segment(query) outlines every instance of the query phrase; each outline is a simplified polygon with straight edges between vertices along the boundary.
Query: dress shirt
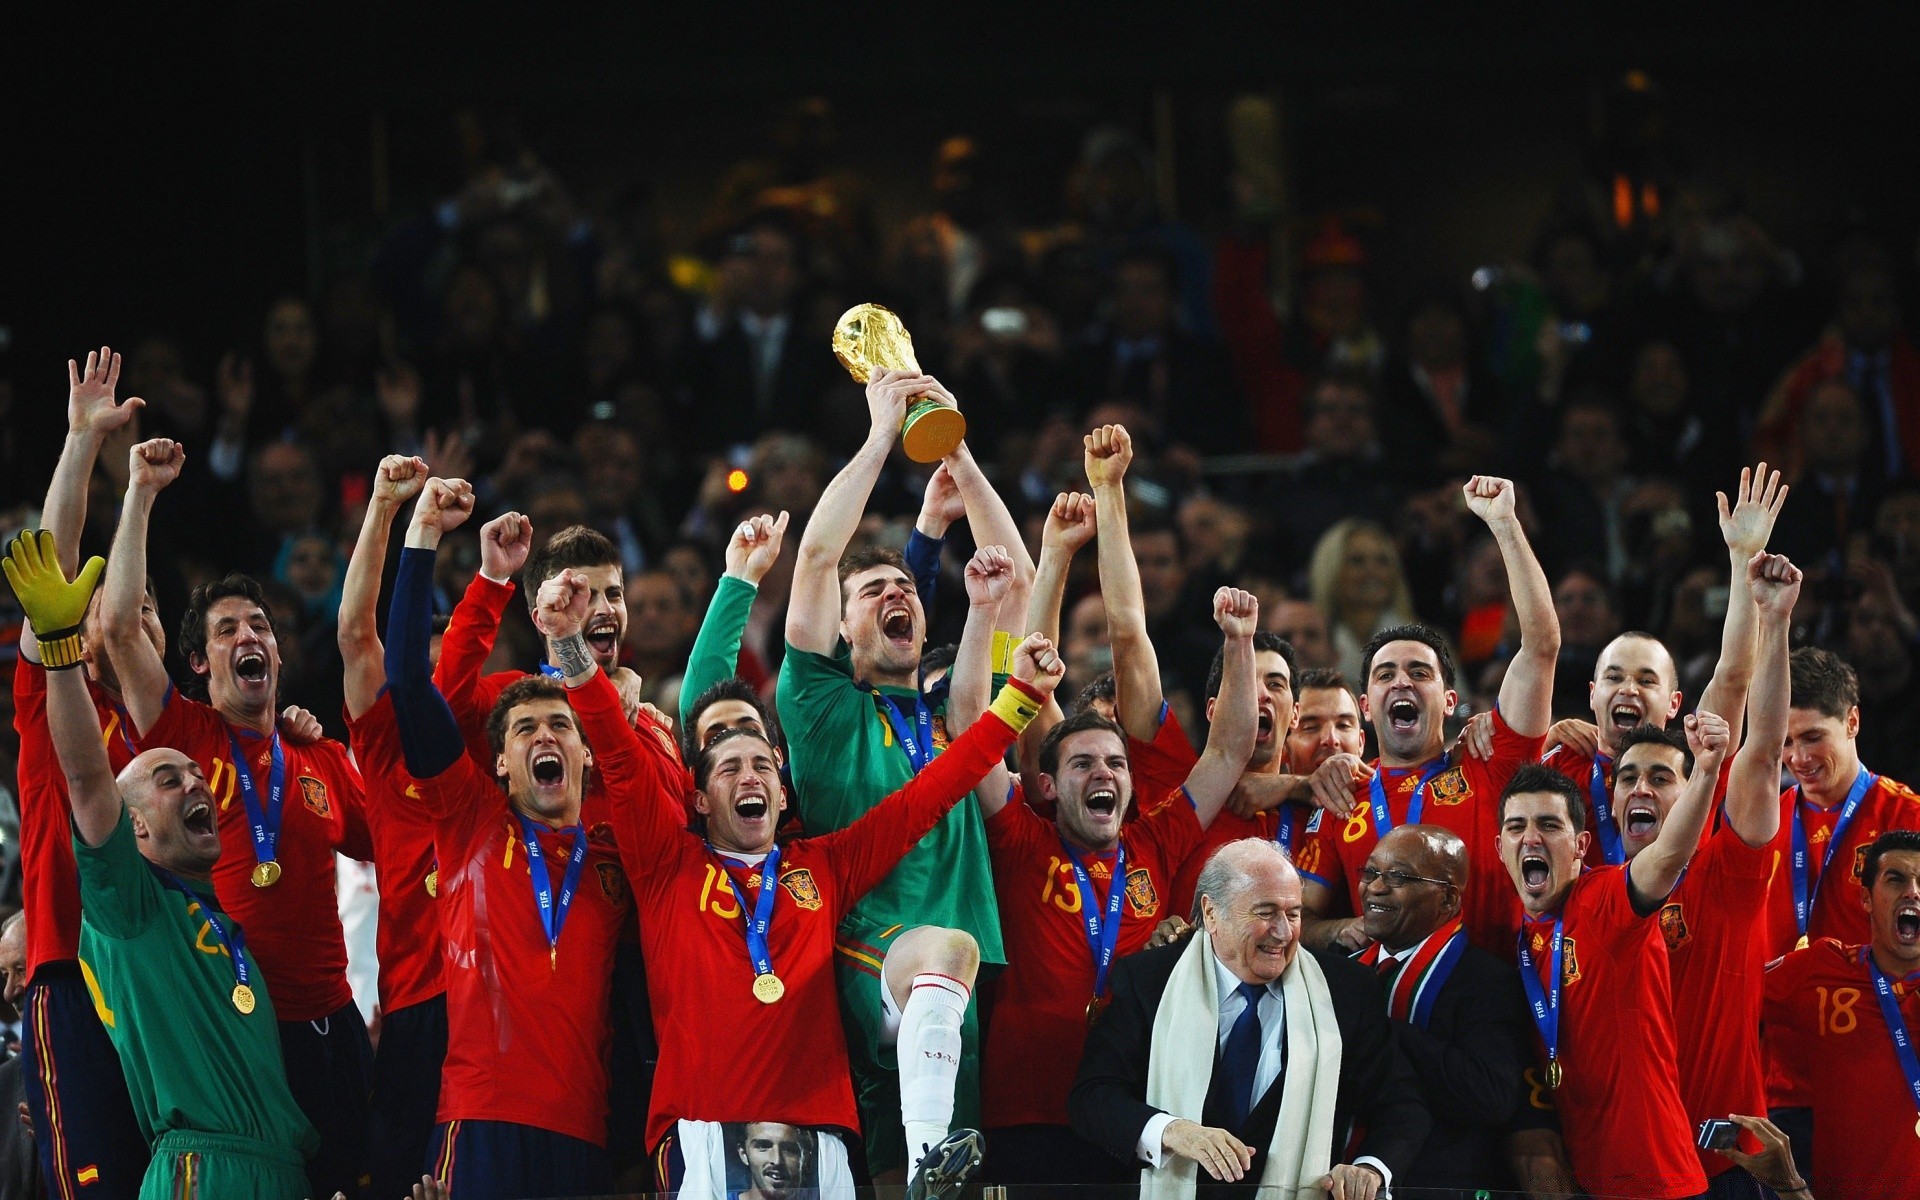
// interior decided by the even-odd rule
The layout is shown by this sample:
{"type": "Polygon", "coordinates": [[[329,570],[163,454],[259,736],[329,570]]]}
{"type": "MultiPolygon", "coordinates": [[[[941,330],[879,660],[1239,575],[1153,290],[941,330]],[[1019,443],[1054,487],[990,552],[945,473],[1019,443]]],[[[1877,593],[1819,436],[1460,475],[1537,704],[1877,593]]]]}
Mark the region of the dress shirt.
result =
{"type": "MultiPolygon", "coordinates": [[[[1285,1004],[1281,981],[1277,979],[1267,984],[1258,1004],[1262,1043],[1251,1104],[1258,1101],[1281,1075],[1286,1065],[1285,1004]]],[[[1217,995],[1224,997],[1217,1019],[1216,1049],[1221,1050],[1247,1003],[1237,990],[1241,981],[1216,958],[1212,958],[1217,995]]],[[[1161,1142],[1165,1128],[1178,1118],[1171,1114],[1159,1113],[1147,1120],[1136,1146],[1136,1155],[1157,1170],[1169,1157],[1161,1142]]],[[[1382,1161],[1372,1156],[1361,1156],[1353,1164],[1373,1167],[1384,1179],[1380,1197],[1390,1197],[1392,1173],[1382,1161]]],[[[1208,936],[1203,928],[1194,936],[1208,936]]]]}

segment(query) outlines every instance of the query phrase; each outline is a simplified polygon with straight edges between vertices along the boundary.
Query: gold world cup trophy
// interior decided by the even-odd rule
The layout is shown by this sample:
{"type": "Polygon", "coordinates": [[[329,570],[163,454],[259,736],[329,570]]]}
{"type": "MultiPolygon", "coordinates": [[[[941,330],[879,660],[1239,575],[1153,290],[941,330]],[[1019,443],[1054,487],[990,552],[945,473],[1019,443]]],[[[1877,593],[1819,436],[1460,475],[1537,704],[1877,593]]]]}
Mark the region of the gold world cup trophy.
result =
{"type": "MultiPolygon", "coordinates": [[[[850,308],[837,322],[831,343],[836,356],[858,383],[865,384],[886,370],[920,371],[908,332],[895,312],[877,304],[867,303],[850,308]]],[[[909,458],[920,463],[937,462],[955,449],[966,435],[966,420],[958,410],[924,394],[911,400],[903,423],[903,446],[909,458]]]]}

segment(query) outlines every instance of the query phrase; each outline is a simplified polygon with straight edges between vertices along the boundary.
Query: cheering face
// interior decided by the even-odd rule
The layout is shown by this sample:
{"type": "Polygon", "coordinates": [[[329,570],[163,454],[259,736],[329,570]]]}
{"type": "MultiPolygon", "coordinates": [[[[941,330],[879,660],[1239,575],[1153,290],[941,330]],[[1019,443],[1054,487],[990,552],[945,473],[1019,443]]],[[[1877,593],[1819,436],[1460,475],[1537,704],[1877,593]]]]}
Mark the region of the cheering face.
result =
{"type": "Polygon", "coordinates": [[[1503,800],[1502,823],[1496,846],[1528,913],[1536,916],[1557,908],[1577,877],[1591,836],[1586,831],[1574,832],[1565,797],[1555,792],[1516,793],[1503,800]]]}
{"type": "Polygon", "coordinates": [[[586,579],[591,589],[588,613],[582,631],[590,649],[602,669],[610,673],[618,669],[620,649],[626,633],[628,617],[622,570],[615,563],[574,569],[575,576],[586,579]]]}
{"type": "Polygon", "coordinates": [[[515,706],[507,716],[503,749],[496,757],[496,776],[506,781],[509,797],[515,808],[544,821],[568,821],[577,814],[592,758],[570,705],[560,697],[538,697],[515,706]]]}
{"type": "Polygon", "coordinates": [[[769,735],[759,712],[745,700],[723,699],[711,703],[701,711],[695,722],[695,745],[703,751],[720,732],[729,729],[749,729],[770,742],[769,735]]]}
{"type": "Polygon", "coordinates": [[[205,615],[207,643],[204,655],[192,655],[190,667],[209,676],[209,696],[216,708],[245,712],[257,712],[274,707],[281,661],[275,634],[267,615],[260,606],[242,596],[229,596],[215,602],[205,615]]]}
{"type": "Polygon", "coordinates": [[[1294,726],[1285,740],[1286,763],[1295,774],[1309,774],[1336,753],[1363,754],[1365,742],[1358,703],[1345,687],[1307,689],[1299,698],[1294,726]]]}
{"type": "Polygon", "coordinates": [[[1202,896],[1202,917],[1216,957],[1238,978],[1247,982],[1270,983],[1282,975],[1298,951],[1303,894],[1298,873],[1290,866],[1276,859],[1261,859],[1252,866],[1242,885],[1229,893],[1225,903],[1217,907],[1211,898],[1202,896]]]}
{"type": "Polygon", "coordinates": [[[1872,943],[1877,957],[1891,958],[1900,963],[1903,975],[1920,967],[1920,852],[1893,850],[1883,854],[1865,892],[1864,902],[1870,917],[1872,943]]]}
{"type": "Polygon", "coordinates": [[[1058,767],[1052,775],[1041,775],[1047,797],[1057,803],[1056,821],[1066,839],[1088,850],[1105,851],[1117,845],[1125,815],[1132,798],[1132,784],[1128,757],[1122,739],[1110,730],[1089,729],[1067,736],[1058,747],[1058,767]]]}
{"type": "Polygon", "coordinates": [[[141,753],[121,772],[118,782],[129,807],[140,851],[149,861],[180,874],[202,876],[211,871],[221,852],[213,798],[198,764],[179,751],[162,747],[141,753]]]}
{"type": "MultiPolygon", "coordinates": [[[[1276,651],[1257,651],[1255,657],[1256,678],[1260,686],[1256,693],[1259,710],[1255,747],[1249,761],[1249,769],[1267,769],[1279,759],[1286,735],[1294,725],[1296,714],[1290,671],[1284,658],[1276,651]]],[[[1213,706],[1209,703],[1209,718],[1213,706]]]]}
{"type": "Polygon", "coordinates": [[[1675,747],[1642,742],[1630,748],[1616,764],[1612,801],[1627,855],[1631,858],[1656,840],[1668,813],[1681,794],[1687,778],[1684,755],[1675,747]]]}
{"type": "Polygon", "coordinates": [[[1859,728],[1858,707],[1850,708],[1844,718],[1828,716],[1815,709],[1794,707],[1790,710],[1787,735],[1783,748],[1783,764],[1808,795],[1830,801],[1844,794],[1854,781],[1859,769],[1859,760],[1855,742],[1859,728]]]}
{"type": "Polygon", "coordinates": [[[1384,758],[1399,764],[1418,762],[1433,756],[1443,743],[1444,718],[1458,700],[1444,680],[1435,649],[1415,640],[1389,641],[1377,651],[1369,668],[1365,715],[1373,722],[1384,758]]]}
{"type": "Polygon", "coordinates": [[[780,814],[787,806],[779,775],[779,761],[772,747],[760,736],[736,736],[711,751],[705,785],[696,798],[696,810],[706,816],[708,840],[718,849],[742,853],[764,853],[772,848],[780,814]]]}
{"type": "Polygon", "coordinates": [[[1362,879],[1360,920],[1367,935],[1396,951],[1415,945],[1460,911],[1459,891],[1450,884],[1431,881],[1445,878],[1445,872],[1419,832],[1405,826],[1392,830],[1370,853],[1362,879]],[[1365,879],[1366,871],[1376,874],[1370,883],[1365,879]]]}
{"type": "Polygon", "coordinates": [[[912,576],[896,566],[881,564],[850,575],[844,582],[844,609],[839,633],[850,645],[857,674],[863,676],[899,676],[911,673],[918,666],[925,635],[925,614],[912,576]]]}
{"type": "Polygon", "coordinates": [[[800,1189],[805,1167],[805,1146],[801,1139],[801,1131],[794,1126],[776,1123],[754,1123],[747,1127],[738,1155],[748,1170],[751,1189],[761,1198],[789,1194],[800,1189]]]}
{"type": "Polygon", "coordinates": [[[1597,661],[1594,679],[1590,684],[1590,706],[1604,746],[1611,752],[1625,734],[1643,723],[1664,728],[1678,711],[1683,697],[1674,684],[1677,676],[1671,655],[1659,641],[1645,637],[1622,634],[1607,645],[1597,661]]]}

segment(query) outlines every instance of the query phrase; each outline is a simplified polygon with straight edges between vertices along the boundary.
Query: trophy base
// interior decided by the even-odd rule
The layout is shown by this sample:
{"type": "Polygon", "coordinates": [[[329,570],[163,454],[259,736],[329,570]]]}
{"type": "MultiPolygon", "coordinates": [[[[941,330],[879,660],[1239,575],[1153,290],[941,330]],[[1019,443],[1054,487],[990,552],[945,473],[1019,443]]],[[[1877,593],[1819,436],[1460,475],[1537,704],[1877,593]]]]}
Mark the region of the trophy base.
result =
{"type": "Polygon", "coordinates": [[[958,410],[925,398],[912,402],[903,425],[903,446],[908,457],[914,461],[924,463],[936,462],[952,452],[965,437],[966,420],[958,410]]]}

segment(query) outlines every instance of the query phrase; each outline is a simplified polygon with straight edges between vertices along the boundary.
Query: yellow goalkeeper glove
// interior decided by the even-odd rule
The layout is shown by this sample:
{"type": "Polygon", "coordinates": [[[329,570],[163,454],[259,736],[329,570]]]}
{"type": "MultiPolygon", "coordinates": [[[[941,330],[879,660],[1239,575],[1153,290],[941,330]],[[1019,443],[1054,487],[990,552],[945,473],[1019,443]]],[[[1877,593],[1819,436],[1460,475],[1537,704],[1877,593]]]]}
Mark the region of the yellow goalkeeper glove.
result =
{"type": "Polygon", "coordinates": [[[40,644],[43,665],[49,669],[68,669],[81,663],[81,630],[89,603],[106,564],[98,555],[86,561],[76,579],[69,583],[60,568],[53,534],[45,530],[27,530],[15,538],[5,559],[0,564],[40,644]]]}

